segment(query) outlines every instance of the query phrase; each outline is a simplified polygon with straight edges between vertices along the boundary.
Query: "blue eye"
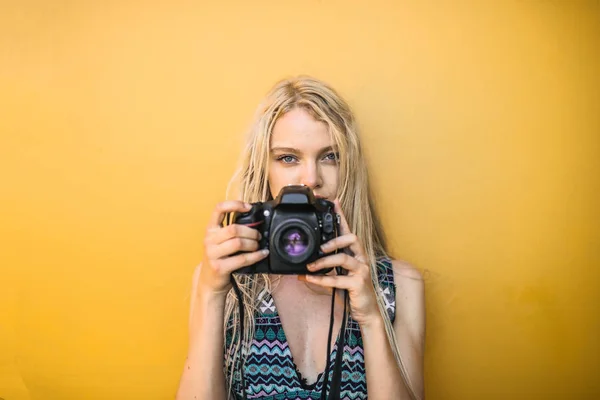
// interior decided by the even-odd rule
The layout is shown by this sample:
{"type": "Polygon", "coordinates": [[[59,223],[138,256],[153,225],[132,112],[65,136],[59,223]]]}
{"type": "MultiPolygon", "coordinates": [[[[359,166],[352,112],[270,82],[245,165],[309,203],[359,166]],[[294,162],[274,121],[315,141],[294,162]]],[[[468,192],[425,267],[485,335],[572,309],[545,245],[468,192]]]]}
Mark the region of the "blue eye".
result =
{"type": "Polygon", "coordinates": [[[329,153],[324,157],[328,160],[334,161],[338,161],[339,159],[339,153],[333,152],[329,153]]]}
{"type": "Polygon", "coordinates": [[[279,157],[278,156],[277,160],[287,164],[291,163],[297,159],[293,156],[289,155],[283,155],[279,157]]]}

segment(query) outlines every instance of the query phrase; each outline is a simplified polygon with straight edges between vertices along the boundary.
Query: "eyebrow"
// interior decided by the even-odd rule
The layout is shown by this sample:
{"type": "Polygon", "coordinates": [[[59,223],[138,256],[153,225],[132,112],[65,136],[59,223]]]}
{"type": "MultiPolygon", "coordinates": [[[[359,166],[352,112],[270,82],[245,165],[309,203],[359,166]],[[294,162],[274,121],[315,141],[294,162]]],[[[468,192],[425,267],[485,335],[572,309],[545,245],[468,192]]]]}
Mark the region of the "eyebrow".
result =
{"type": "MultiPolygon", "coordinates": [[[[273,147],[270,152],[287,152],[297,154],[302,153],[298,149],[290,147],[273,147]]],[[[329,146],[322,148],[318,153],[322,153],[335,150],[335,146],[329,146]]]]}

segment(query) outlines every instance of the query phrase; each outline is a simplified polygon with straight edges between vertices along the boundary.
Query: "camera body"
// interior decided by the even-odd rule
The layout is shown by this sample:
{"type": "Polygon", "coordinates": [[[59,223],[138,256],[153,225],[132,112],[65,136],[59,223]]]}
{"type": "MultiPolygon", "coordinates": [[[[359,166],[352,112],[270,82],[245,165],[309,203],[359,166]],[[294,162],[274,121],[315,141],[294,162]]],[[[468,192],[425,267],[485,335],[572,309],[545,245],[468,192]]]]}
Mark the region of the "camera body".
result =
{"type": "Polygon", "coordinates": [[[325,274],[332,269],[328,269],[314,272],[307,271],[306,265],[326,255],[320,249],[321,245],[339,235],[340,217],[335,212],[333,203],[324,199],[315,198],[309,187],[302,185],[289,185],[282,188],[277,197],[271,201],[253,203],[250,211],[234,215],[233,223],[248,226],[258,230],[262,236],[259,242],[259,249],[269,249],[270,253],[266,258],[253,265],[239,269],[235,273],[244,274],[266,273],[279,274],[325,274]]]}

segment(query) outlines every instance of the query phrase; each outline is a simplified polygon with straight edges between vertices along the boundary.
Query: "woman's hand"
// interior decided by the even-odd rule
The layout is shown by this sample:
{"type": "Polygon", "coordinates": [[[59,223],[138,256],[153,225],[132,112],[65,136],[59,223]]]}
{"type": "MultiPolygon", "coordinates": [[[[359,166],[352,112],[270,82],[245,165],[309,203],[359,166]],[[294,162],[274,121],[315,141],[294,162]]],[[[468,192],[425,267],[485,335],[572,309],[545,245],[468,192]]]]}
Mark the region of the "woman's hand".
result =
{"type": "Polygon", "coordinates": [[[310,283],[329,288],[347,289],[349,294],[351,311],[354,319],[359,325],[368,324],[376,319],[381,318],[378,307],[369,267],[366,262],[367,258],[359,238],[351,232],[342,211],[338,200],[334,200],[335,210],[340,216],[340,236],[325,243],[321,249],[326,253],[330,253],[338,249],[350,248],[351,254],[342,252],[324,257],[306,266],[309,271],[316,271],[326,268],[341,266],[347,271],[346,275],[303,275],[299,278],[310,283]]]}
{"type": "Polygon", "coordinates": [[[226,201],[218,204],[212,214],[207,228],[204,241],[204,259],[198,282],[200,290],[208,291],[218,294],[226,294],[231,287],[230,276],[233,271],[256,263],[267,256],[268,250],[258,250],[260,235],[257,230],[243,225],[233,224],[222,228],[222,223],[227,213],[236,212],[247,212],[252,208],[249,204],[238,201],[226,201]],[[240,251],[244,252],[242,254],[231,256],[240,251]]]}

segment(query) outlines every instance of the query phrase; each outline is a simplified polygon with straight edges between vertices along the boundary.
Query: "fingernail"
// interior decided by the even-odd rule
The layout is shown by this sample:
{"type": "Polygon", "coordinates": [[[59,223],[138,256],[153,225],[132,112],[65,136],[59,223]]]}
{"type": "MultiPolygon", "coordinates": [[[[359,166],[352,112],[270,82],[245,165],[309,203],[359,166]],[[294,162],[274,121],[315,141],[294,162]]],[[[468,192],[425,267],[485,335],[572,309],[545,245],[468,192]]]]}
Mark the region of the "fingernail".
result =
{"type": "Polygon", "coordinates": [[[261,251],[263,255],[267,255],[269,254],[269,250],[268,249],[264,249],[261,251]]]}
{"type": "Polygon", "coordinates": [[[245,203],[245,207],[249,209],[253,207],[252,206],[250,203],[245,203]]]}
{"type": "Polygon", "coordinates": [[[329,246],[327,245],[329,244],[324,244],[320,246],[321,251],[324,251],[325,252],[329,246]]]}
{"type": "Polygon", "coordinates": [[[307,264],[307,269],[313,269],[315,265],[314,263],[311,263],[307,264]]]}

